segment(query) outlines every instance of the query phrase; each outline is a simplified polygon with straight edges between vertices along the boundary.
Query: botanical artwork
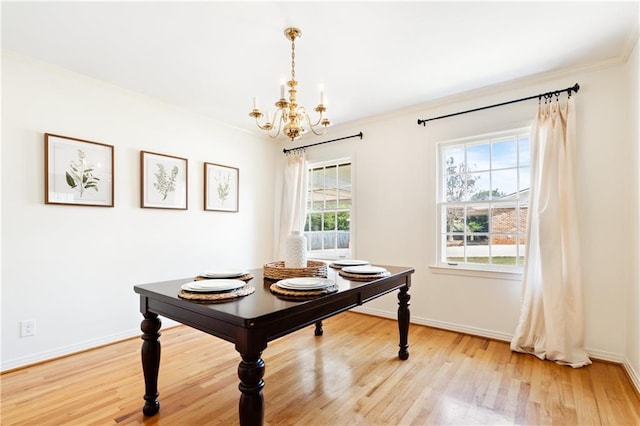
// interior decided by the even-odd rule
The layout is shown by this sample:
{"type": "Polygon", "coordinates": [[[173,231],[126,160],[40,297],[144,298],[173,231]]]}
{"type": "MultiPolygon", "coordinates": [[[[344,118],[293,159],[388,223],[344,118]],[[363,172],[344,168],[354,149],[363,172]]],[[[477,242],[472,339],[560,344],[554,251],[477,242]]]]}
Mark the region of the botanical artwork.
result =
{"type": "Polygon", "coordinates": [[[183,158],[161,154],[141,151],[141,207],[148,208],[187,209],[187,160],[183,158]]]}
{"type": "Polygon", "coordinates": [[[97,192],[99,191],[98,184],[101,178],[94,176],[95,166],[86,159],[86,154],[83,150],[79,149],[77,151],[78,156],[77,160],[70,160],[70,169],[65,174],[67,184],[73,189],[78,190],[80,199],[83,197],[85,190],[92,189],[97,192]]]}
{"type": "Polygon", "coordinates": [[[220,201],[220,205],[223,206],[226,199],[229,197],[230,189],[229,181],[231,172],[224,173],[220,170],[215,178],[217,185],[217,190],[218,200],[220,201]]]}
{"type": "Polygon", "coordinates": [[[179,170],[177,166],[173,166],[170,177],[167,176],[166,169],[165,165],[161,163],[156,163],[158,170],[155,174],[156,180],[153,184],[154,188],[158,190],[162,196],[162,201],[166,200],[167,196],[176,189],[175,185],[179,170]]]}
{"type": "Polygon", "coordinates": [[[111,207],[113,206],[113,146],[89,141],[46,133],[45,138],[45,187],[45,203],[111,207]]]}
{"type": "Polygon", "coordinates": [[[205,210],[237,212],[238,206],[239,168],[230,167],[211,163],[204,163],[205,185],[205,210]]]}

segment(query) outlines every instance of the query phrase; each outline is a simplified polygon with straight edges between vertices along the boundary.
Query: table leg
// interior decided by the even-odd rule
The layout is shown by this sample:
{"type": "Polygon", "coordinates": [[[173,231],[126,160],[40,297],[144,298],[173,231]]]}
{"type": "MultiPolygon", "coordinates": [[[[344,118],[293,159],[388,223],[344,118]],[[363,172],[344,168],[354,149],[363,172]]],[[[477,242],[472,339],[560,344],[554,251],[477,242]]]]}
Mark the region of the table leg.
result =
{"type": "Polygon", "coordinates": [[[242,360],[239,365],[238,370],[238,375],[240,379],[239,387],[241,394],[239,405],[239,418],[241,426],[259,426],[263,424],[264,414],[264,399],[262,391],[264,384],[263,378],[265,369],[264,361],[261,358],[261,352],[254,354],[241,354],[242,360]]]}
{"type": "Polygon", "coordinates": [[[399,346],[400,347],[398,355],[401,360],[405,360],[409,358],[408,345],[408,334],[410,318],[410,312],[409,308],[410,302],[410,295],[408,292],[408,286],[404,286],[399,289],[398,298],[399,302],[398,313],[398,321],[400,341],[399,346]]]}
{"type": "Polygon", "coordinates": [[[161,322],[157,315],[152,313],[143,313],[145,319],[141,322],[142,338],[143,342],[141,351],[143,372],[145,384],[145,389],[143,413],[146,416],[151,416],[156,414],[159,410],[159,403],[157,399],[159,394],[157,388],[161,349],[159,339],[160,335],[159,331],[161,326],[161,322]]]}
{"type": "Polygon", "coordinates": [[[315,324],[315,330],[314,332],[315,336],[322,336],[323,334],[323,326],[322,321],[317,321],[315,324]]]}

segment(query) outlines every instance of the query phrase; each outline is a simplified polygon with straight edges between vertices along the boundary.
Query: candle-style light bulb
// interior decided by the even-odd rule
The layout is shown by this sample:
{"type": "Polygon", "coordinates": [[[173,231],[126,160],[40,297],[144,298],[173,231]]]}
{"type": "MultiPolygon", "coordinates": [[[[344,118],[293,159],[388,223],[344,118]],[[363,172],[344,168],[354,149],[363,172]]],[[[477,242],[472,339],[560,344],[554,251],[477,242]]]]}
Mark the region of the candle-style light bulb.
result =
{"type": "Polygon", "coordinates": [[[285,84],[284,80],[281,80],[280,89],[280,99],[284,99],[285,97],[285,84]]]}
{"type": "Polygon", "coordinates": [[[255,96],[253,98],[253,109],[258,109],[258,98],[259,97],[255,96]]]}

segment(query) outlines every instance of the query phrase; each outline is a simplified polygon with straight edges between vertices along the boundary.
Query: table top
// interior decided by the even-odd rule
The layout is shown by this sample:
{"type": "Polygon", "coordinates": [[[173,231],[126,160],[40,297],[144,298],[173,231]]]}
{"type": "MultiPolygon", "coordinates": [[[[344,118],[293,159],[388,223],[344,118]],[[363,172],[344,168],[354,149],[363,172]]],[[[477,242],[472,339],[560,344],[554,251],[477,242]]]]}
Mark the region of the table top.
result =
{"type": "MultiPolygon", "coordinates": [[[[134,291],[146,299],[153,300],[160,314],[173,309],[187,310],[196,314],[218,319],[239,325],[254,324],[261,321],[265,321],[274,316],[281,318],[285,315],[292,314],[309,309],[312,304],[315,308],[331,300],[350,297],[360,304],[369,298],[377,297],[400,286],[410,283],[408,276],[414,272],[414,268],[394,266],[376,265],[386,268],[392,275],[364,282],[352,281],[340,276],[334,268],[327,267],[328,274],[327,278],[334,280],[340,290],[336,292],[309,300],[294,301],[282,299],[270,292],[269,287],[278,280],[263,278],[263,268],[248,271],[255,277],[247,283],[255,288],[255,292],[249,295],[223,302],[205,303],[182,299],[178,297],[182,284],[193,281],[194,277],[138,285],[134,285],[134,291]]],[[[141,300],[141,312],[147,309],[141,300]]]]}

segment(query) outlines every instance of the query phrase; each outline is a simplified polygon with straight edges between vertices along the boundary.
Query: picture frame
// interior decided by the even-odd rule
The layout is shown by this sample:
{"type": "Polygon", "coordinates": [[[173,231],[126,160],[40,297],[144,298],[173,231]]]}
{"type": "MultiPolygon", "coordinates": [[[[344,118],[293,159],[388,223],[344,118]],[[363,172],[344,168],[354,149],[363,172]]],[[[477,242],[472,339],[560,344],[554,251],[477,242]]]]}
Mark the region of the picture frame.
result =
{"type": "Polygon", "coordinates": [[[44,137],[45,162],[44,160],[45,196],[45,204],[52,205],[61,205],[103,207],[114,207],[114,146],[82,139],[45,132],[44,137]]]}
{"type": "Polygon", "coordinates": [[[146,151],[141,151],[140,160],[141,179],[141,208],[169,209],[184,210],[188,210],[188,161],[186,158],[146,151]]]}
{"type": "Polygon", "coordinates": [[[206,162],[204,164],[204,211],[239,212],[239,168],[206,162]]]}

